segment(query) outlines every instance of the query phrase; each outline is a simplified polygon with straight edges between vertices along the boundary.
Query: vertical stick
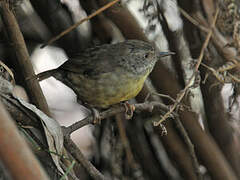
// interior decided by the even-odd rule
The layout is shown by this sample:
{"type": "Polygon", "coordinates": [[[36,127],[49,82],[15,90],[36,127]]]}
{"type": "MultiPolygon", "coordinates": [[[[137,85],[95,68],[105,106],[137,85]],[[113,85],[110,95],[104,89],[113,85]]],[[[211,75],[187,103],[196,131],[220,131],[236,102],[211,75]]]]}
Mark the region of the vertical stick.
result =
{"type": "Polygon", "coordinates": [[[16,54],[16,55],[20,70],[21,70],[23,75],[26,82],[27,89],[28,95],[29,95],[32,102],[40,109],[48,115],[50,115],[50,112],[44,96],[37,80],[31,77],[35,76],[32,65],[30,61],[29,56],[24,39],[17,22],[15,17],[11,10],[10,10],[8,2],[6,0],[2,0],[0,3],[0,12],[7,32],[12,45],[16,54]]]}

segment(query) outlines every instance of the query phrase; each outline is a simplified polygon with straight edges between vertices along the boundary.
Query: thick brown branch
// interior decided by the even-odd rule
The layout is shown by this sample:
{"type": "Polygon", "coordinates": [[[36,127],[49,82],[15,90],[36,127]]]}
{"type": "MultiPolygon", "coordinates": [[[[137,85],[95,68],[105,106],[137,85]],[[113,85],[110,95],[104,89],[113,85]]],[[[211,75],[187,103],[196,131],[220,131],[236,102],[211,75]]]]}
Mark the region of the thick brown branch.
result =
{"type": "MultiPolygon", "coordinates": [[[[142,29],[134,17],[125,6],[119,3],[120,4],[117,4],[108,9],[104,12],[109,19],[112,20],[121,31],[125,38],[126,37],[128,39],[137,39],[145,41],[149,41],[148,40],[142,30],[142,29]]],[[[107,4],[105,3],[112,2],[109,0],[97,0],[97,1],[101,6],[107,4]]]]}
{"type": "Polygon", "coordinates": [[[19,180],[22,179],[28,179],[45,180],[49,179],[29,148],[24,140],[20,135],[17,128],[13,122],[13,121],[5,109],[0,100],[0,125],[1,123],[0,130],[0,142],[1,146],[0,151],[0,158],[11,175],[13,179],[19,180]]]}
{"type": "MultiPolygon", "coordinates": [[[[28,52],[25,43],[23,36],[19,28],[18,24],[14,15],[11,10],[10,11],[9,5],[6,0],[2,0],[0,3],[1,13],[4,24],[12,45],[16,54],[17,59],[19,66],[19,70],[20,68],[23,74],[25,80],[29,77],[33,77],[35,75],[33,69],[32,65],[30,61],[28,52]]],[[[32,79],[28,81],[26,81],[28,96],[29,94],[30,98],[34,103],[40,109],[47,114],[50,115],[50,112],[44,96],[39,85],[38,81],[36,79],[32,79]]]]}

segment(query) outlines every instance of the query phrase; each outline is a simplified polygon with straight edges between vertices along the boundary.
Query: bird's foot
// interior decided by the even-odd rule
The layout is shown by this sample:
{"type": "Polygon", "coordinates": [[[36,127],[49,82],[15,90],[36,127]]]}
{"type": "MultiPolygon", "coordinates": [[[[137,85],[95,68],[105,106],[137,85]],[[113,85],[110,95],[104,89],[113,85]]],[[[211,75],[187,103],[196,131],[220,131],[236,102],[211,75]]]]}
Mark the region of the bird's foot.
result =
{"type": "Polygon", "coordinates": [[[123,103],[123,104],[125,108],[125,118],[127,119],[131,119],[133,117],[133,113],[135,110],[135,106],[131,104],[130,105],[127,101],[123,103]]]}
{"type": "Polygon", "coordinates": [[[93,116],[93,124],[99,124],[100,125],[101,124],[101,120],[99,111],[98,110],[94,108],[90,108],[91,111],[93,116]]]}
{"type": "MultiPolygon", "coordinates": [[[[94,126],[95,124],[99,124],[100,126],[101,122],[101,119],[99,111],[95,108],[86,103],[83,103],[85,107],[89,109],[90,110],[93,117],[93,122],[94,126]]],[[[79,99],[78,102],[78,103],[82,104],[79,99]]]]}

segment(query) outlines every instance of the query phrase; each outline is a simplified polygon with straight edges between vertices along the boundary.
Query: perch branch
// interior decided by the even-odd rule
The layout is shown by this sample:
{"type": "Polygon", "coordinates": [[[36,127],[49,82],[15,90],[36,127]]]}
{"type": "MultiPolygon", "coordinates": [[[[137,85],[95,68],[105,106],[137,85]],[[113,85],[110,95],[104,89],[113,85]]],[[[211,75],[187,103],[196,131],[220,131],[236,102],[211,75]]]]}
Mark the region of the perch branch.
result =
{"type": "MultiPolygon", "coordinates": [[[[169,111],[169,107],[159,102],[146,102],[144,103],[135,104],[133,105],[135,108],[136,112],[139,111],[153,111],[153,109],[164,111],[169,111]]],[[[67,127],[63,127],[64,136],[68,136],[75,131],[86,125],[95,123],[94,122],[94,119],[92,115],[90,115],[84,119],[73,124],[67,127]]],[[[104,119],[115,115],[121,113],[125,112],[126,110],[124,106],[114,106],[104,111],[99,114],[99,120],[103,120],[104,119]]],[[[173,115],[175,115],[177,116],[174,112],[173,115]]]]}

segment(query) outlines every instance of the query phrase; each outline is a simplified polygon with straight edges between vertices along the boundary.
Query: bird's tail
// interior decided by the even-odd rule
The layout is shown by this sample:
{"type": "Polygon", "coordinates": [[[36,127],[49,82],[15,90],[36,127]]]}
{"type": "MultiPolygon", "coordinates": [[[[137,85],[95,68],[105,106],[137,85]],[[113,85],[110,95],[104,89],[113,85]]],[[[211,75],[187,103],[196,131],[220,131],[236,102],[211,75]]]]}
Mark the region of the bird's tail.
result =
{"type": "Polygon", "coordinates": [[[39,81],[45,80],[46,79],[52,76],[53,76],[58,73],[58,70],[56,69],[51,69],[53,70],[48,70],[43,72],[36,75],[31,78],[28,79],[37,79],[39,81]]]}

